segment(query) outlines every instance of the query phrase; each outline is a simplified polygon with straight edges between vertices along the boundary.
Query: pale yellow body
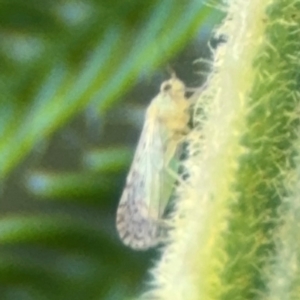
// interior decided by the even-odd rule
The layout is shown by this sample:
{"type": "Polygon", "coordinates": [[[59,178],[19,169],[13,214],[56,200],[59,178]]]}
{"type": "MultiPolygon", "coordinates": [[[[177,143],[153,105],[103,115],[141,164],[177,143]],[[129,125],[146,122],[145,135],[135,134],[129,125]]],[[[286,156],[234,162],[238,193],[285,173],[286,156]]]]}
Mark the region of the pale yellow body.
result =
{"type": "Polygon", "coordinates": [[[116,223],[119,234],[125,244],[137,250],[145,250],[156,245],[160,241],[159,233],[162,215],[170,197],[170,193],[168,189],[174,180],[170,180],[170,175],[167,170],[172,159],[177,153],[178,148],[181,144],[188,129],[187,125],[189,120],[189,104],[185,96],[185,87],[183,83],[174,76],[169,80],[164,82],[161,86],[160,92],[152,101],[147,110],[144,127],[141,136],[131,168],[127,177],[126,183],[117,212],[117,219],[116,223]]]}

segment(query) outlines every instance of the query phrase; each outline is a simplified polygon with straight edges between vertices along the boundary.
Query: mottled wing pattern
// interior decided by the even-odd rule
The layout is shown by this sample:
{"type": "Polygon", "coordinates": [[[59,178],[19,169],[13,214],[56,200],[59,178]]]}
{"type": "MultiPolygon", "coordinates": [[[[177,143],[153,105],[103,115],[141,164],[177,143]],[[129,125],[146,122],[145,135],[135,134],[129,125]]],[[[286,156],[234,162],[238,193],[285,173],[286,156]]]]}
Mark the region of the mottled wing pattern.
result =
{"type": "Polygon", "coordinates": [[[160,176],[163,165],[163,142],[159,134],[159,123],[154,119],[147,118],[142,132],[133,162],[126,181],[126,185],[123,192],[117,212],[117,218],[116,222],[118,231],[121,238],[125,244],[137,250],[145,250],[158,244],[158,233],[159,229],[158,220],[159,219],[158,212],[150,208],[150,202],[159,203],[159,192],[160,176]]]}

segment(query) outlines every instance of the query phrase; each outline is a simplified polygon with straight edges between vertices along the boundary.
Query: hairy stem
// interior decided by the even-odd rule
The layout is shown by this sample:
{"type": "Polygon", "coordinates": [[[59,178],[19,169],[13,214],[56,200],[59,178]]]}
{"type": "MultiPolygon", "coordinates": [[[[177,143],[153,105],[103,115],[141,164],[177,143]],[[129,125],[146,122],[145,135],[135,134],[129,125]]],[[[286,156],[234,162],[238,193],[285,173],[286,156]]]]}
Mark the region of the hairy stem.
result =
{"type": "Polygon", "coordinates": [[[168,241],[162,251],[162,257],[154,270],[153,288],[146,296],[157,299],[263,299],[296,299],[299,294],[299,253],[298,230],[300,218],[299,199],[299,131],[300,31],[300,1],[276,0],[271,1],[245,0],[230,1],[227,19],[218,32],[227,36],[229,41],[216,50],[209,86],[199,97],[195,110],[195,127],[189,135],[190,157],[184,164],[191,177],[177,190],[179,199],[170,223],[172,227],[168,241]]]}

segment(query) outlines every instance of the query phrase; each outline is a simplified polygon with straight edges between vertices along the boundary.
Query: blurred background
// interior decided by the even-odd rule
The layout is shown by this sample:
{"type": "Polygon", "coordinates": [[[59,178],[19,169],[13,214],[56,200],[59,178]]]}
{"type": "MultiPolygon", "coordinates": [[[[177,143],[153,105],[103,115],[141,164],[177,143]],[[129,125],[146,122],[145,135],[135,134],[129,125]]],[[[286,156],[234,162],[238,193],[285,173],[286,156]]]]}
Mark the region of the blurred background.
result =
{"type": "Polygon", "coordinates": [[[115,213],[143,123],[144,112],[151,99],[158,93],[161,82],[169,78],[168,67],[174,69],[177,75],[189,87],[199,87],[205,80],[210,68],[211,48],[215,47],[221,39],[213,36],[214,29],[222,21],[223,13],[216,1],[208,5],[199,0],[189,1],[156,0],[150,1],[126,0],[42,0],[5,0],[0,2],[0,155],[1,200],[0,205],[0,300],[135,299],[147,286],[147,280],[151,279],[148,271],[159,257],[159,250],[137,252],[125,247],[119,239],[115,227],[115,213]]]}

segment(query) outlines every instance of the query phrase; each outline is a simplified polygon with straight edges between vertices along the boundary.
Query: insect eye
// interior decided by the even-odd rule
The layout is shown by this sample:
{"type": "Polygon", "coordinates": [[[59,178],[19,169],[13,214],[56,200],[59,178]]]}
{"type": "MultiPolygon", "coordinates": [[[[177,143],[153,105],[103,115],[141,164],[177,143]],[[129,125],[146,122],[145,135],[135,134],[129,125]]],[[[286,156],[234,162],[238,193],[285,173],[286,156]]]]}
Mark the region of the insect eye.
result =
{"type": "Polygon", "coordinates": [[[166,92],[170,90],[172,87],[173,86],[169,83],[167,83],[162,86],[162,91],[166,92]]]}

